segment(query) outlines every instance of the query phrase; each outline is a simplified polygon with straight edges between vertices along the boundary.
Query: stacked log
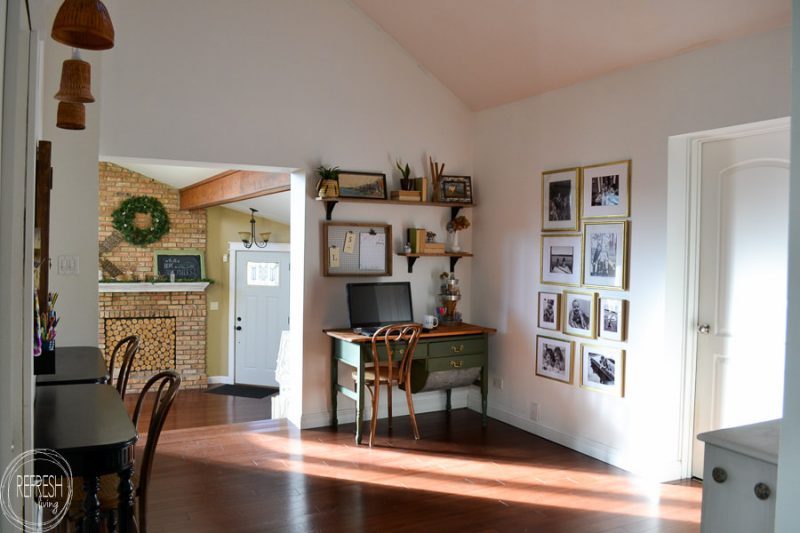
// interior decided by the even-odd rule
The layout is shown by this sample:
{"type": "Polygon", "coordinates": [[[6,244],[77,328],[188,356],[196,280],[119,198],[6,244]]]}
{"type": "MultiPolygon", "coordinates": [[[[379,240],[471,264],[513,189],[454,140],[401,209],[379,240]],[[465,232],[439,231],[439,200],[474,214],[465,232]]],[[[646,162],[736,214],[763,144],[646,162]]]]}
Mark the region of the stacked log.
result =
{"type": "MultiPolygon", "coordinates": [[[[117,343],[122,339],[130,335],[138,335],[140,340],[139,345],[139,350],[132,367],[132,372],[143,371],[152,372],[175,368],[176,352],[176,317],[165,317],[163,318],[106,318],[105,323],[105,358],[108,363],[117,343]]],[[[119,352],[115,364],[115,368],[119,368],[123,353],[119,352]]]]}

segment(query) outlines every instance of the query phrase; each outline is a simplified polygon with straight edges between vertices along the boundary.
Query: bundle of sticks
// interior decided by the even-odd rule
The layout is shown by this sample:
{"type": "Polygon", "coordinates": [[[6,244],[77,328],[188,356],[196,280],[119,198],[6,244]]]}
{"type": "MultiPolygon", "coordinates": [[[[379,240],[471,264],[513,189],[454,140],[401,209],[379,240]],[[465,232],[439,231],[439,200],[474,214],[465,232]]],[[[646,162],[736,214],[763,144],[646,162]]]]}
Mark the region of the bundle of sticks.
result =
{"type": "Polygon", "coordinates": [[[440,180],[442,176],[445,165],[444,163],[439,164],[439,163],[434,161],[430,155],[429,158],[429,162],[431,173],[431,179],[433,187],[433,200],[438,202],[441,198],[440,191],[440,180]]]}

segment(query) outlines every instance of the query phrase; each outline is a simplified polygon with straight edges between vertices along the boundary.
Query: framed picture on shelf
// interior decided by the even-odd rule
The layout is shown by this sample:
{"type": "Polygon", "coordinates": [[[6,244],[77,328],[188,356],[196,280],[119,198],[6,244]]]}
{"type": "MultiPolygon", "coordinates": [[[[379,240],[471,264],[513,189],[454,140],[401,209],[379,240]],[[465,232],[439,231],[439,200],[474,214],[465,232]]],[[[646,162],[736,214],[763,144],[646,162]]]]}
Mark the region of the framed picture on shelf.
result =
{"type": "Polygon", "coordinates": [[[579,184],[580,168],[570,168],[558,170],[546,171],[542,173],[542,231],[579,231],[579,184]]]}
{"type": "Polygon", "coordinates": [[[596,318],[597,314],[596,309],[597,293],[589,293],[564,291],[564,316],[563,331],[565,334],[594,339],[596,338],[597,324],[596,318]]]}
{"type": "Polygon", "coordinates": [[[340,171],[338,175],[339,187],[339,196],[343,198],[356,198],[387,199],[386,175],[382,173],[373,173],[350,171],[340,171]]]}
{"type": "Polygon", "coordinates": [[[630,206],[630,192],[631,160],[627,160],[582,167],[582,218],[598,218],[625,217],[629,216],[630,206]]]}
{"type": "Polygon", "coordinates": [[[472,203],[472,198],[471,177],[467,176],[441,176],[439,184],[440,197],[439,201],[445,202],[472,203]]]}
{"type": "Polygon", "coordinates": [[[536,375],[570,384],[573,382],[573,364],[574,342],[562,340],[545,336],[537,336],[536,341],[536,375]]]}
{"type": "Polygon", "coordinates": [[[581,256],[581,234],[571,235],[542,235],[540,256],[541,260],[540,269],[540,279],[542,284],[553,284],[571,286],[580,286],[582,261],[581,256]]]}
{"type": "Polygon", "coordinates": [[[627,244],[628,224],[627,220],[617,222],[593,222],[584,224],[583,275],[582,286],[615,290],[625,290],[627,283],[627,244]]]}
{"type": "Polygon", "coordinates": [[[601,298],[599,306],[599,337],[602,338],[615,341],[625,341],[627,333],[627,300],[612,298],[601,298]]]}
{"type": "Polygon", "coordinates": [[[581,345],[581,372],[580,387],[610,394],[624,398],[625,351],[617,348],[581,345]]]}
{"type": "Polygon", "coordinates": [[[560,311],[561,295],[558,293],[538,292],[538,328],[558,331],[560,328],[560,311]]]}

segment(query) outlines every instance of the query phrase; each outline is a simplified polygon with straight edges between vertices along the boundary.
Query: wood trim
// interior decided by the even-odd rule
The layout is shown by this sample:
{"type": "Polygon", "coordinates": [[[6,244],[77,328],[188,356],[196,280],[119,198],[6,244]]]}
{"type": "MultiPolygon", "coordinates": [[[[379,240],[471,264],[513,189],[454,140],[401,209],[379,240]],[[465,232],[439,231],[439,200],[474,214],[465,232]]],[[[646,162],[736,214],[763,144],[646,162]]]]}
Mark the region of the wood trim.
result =
{"type": "MultiPolygon", "coordinates": [[[[482,326],[464,323],[458,326],[440,326],[433,330],[420,333],[420,339],[454,336],[485,334],[491,334],[496,333],[496,329],[482,326]]],[[[327,329],[322,331],[330,337],[353,343],[366,343],[371,342],[371,337],[366,336],[354,333],[351,329],[327,329]]]]}
{"type": "Polygon", "coordinates": [[[180,209],[198,209],[216,206],[275,193],[288,191],[290,187],[290,175],[285,173],[278,173],[236,170],[229,170],[213,176],[197,183],[180,189],[180,209]]]}
{"type": "Polygon", "coordinates": [[[52,188],[53,172],[51,160],[52,145],[50,141],[43,140],[38,143],[36,152],[35,217],[35,228],[39,230],[39,252],[40,262],[38,287],[36,287],[41,310],[46,310],[49,287],[49,271],[50,267],[49,244],[50,198],[52,188]]]}

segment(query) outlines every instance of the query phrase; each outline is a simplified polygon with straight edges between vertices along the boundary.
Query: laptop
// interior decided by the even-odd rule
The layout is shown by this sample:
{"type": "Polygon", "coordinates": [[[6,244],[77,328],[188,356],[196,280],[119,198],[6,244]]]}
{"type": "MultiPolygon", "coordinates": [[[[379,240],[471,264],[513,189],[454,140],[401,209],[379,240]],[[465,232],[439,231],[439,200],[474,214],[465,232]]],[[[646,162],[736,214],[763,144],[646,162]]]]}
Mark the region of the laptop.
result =
{"type": "Polygon", "coordinates": [[[354,332],[367,336],[371,336],[380,328],[389,324],[413,322],[410,282],[375,282],[373,283],[347,283],[347,297],[350,326],[354,332]]]}

